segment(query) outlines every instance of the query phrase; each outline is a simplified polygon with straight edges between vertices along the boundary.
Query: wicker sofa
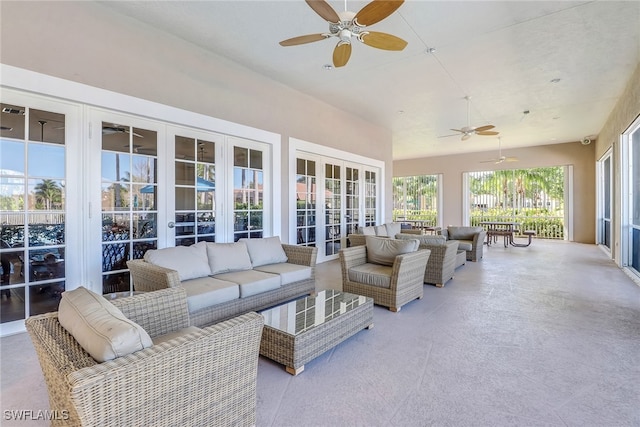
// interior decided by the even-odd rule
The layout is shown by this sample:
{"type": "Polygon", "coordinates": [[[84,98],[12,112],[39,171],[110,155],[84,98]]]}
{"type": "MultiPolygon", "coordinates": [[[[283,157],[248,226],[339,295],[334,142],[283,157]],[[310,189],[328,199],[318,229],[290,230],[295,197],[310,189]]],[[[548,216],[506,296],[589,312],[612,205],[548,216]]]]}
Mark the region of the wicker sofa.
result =
{"type": "Polygon", "coordinates": [[[400,311],[403,305],[415,299],[421,299],[424,293],[423,278],[430,251],[418,249],[419,244],[417,240],[409,241],[402,241],[374,236],[366,236],[366,245],[347,248],[339,250],[339,256],[341,267],[343,291],[372,298],[375,304],[387,307],[394,312],[400,311]]]}
{"type": "Polygon", "coordinates": [[[251,311],[257,311],[297,297],[315,292],[315,268],[318,248],[282,244],[277,236],[263,239],[243,239],[235,243],[220,243],[202,242],[190,247],[178,247],[147,251],[144,259],[128,261],[128,266],[132,275],[134,290],[146,292],[181,286],[186,288],[191,324],[197,326],[206,326],[251,311]]]}
{"type": "Polygon", "coordinates": [[[447,241],[443,236],[437,236],[425,235],[419,236],[401,233],[396,235],[396,239],[407,240],[417,239],[420,243],[419,248],[431,250],[424,276],[424,283],[433,284],[438,287],[443,287],[448,281],[454,277],[454,272],[458,262],[458,246],[459,242],[456,240],[451,240],[447,241]]]}
{"type": "Polygon", "coordinates": [[[466,260],[475,262],[483,258],[483,246],[486,236],[486,232],[482,227],[462,226],[450,226],[438,232],[448,240],[459,240],[459,249],[462,249],[466,251],[466,260]]]}
{"type": "Polygon", "coordinates": [[[101,363],[97,362],[59,322],[59,311],[31,317],[26,320],[26,327],[36,350],[48,389],[50,409],[56,415],[52,421],[53,426],[114,426],[239,425],[256,425],[256,385],[259,348],[264,319],[256,313],[249,313],[204,329],[190,327],[185,290],[181,288],[172,288],[113,300],[111,304],[119,309],[128,321],[132,321],[144,329],[153,341],[151,346],[101,363]]]}

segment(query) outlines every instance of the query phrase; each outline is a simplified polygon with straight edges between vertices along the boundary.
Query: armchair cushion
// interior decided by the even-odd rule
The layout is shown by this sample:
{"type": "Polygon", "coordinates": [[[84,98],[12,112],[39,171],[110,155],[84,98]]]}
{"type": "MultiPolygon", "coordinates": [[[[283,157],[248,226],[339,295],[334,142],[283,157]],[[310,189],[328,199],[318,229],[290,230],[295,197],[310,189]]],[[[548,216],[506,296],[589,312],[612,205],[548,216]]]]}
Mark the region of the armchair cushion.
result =
{"type": "Polygon", "coordinates": [[[245,242],[240,241],[233,243],[223,243],[207,244],[207,254],[209,265],[211,270],[210,274],[213,275],[234,271],[250,270],[252,267],[251,259],[245,242]]]}
{"type": "Polygon", "coordinates": [[[400,240],[370,236],[366,236],[367,262],[384,265],[391,266],[394,264],[396,256],[407,253],[414,252],[418,249],[419,243],[417,240],[400,240]]]}
{"type": "Polygon", "coordinates": [[[141,326],[126,318],[120,310],[103,297],[83,287],[64,292],[59,305],[59,322],[96,361],[103,362],[138,351],[153,345],[152,341],[149,335],[141,326]]]}
{"type": "Polygon", "coordinates": [[[277,235],[272,237],[255,239],[249,239],[243,238],[238,241],[243,242],[246,244],[253,268],[264,265],[280,263],[286,263],[288,260],[287,256],[282,247],[280,239],[277,235]]]}
{"type": "Polygon", "coordinates": [[[376,264],[365,263],[361,265],[350,268],[348,272],[348,276],[350,281],[388,289],[391,285],[392,267],[376,264]]]}
{"type": "Polygon", "coordinates": [[[360,234],[367,235],[376,235],[376,228],[377,227],[373,226],[362,227],[362,233],[360,234]]]}
{"type": "Polygon", "coordinates": [[[475,235],[483,231],[483,227],[459,226],[448,226],[448,240],[473,240],[475,235]]]}
{"type": "Polygon", "coordinates": [[[386,225],[382,224],[383,225],[374,226],[375,231],[375,235],[378,236],[384,237],[388,237],[386,225]]]}
{"type": "Polygon", "coordinates": [[[201,242],[190,246],[179,246],[160,249],[148,250],[144,255],[144,260],[152,264],[177,271],[181,281],[202,277],[212,274],[207,255],[207,242],[201,242]]]}

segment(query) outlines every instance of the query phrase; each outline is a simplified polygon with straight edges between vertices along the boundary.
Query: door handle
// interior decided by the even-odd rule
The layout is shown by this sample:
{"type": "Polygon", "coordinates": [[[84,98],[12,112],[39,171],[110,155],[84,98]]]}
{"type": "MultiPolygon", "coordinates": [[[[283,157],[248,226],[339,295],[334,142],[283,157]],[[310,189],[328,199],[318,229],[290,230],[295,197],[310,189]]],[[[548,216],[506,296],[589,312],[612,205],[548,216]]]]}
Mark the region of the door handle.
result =
{"type": "Polygon", "coordinates": [[[175,223],[173,222],[169,222],[168,225],[169,228],[173,228],[175,227],[175,223]]]}

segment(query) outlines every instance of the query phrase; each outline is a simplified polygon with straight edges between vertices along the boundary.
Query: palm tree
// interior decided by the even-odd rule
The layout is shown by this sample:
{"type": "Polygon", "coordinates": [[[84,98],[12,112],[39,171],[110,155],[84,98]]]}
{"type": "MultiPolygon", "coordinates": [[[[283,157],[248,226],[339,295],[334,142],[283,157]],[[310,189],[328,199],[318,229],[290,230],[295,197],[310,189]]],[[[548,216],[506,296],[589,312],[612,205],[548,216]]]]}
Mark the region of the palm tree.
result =
{"type": "Polygon", "coordinates": [[[35,190],[36,200],[41,206],[44,205],[44,210],[52,210],[53,203],[60,203],[62,200],[62,191],[60,187],[56,181],[49,179],[44,179],[34,187],[35,190]]]}

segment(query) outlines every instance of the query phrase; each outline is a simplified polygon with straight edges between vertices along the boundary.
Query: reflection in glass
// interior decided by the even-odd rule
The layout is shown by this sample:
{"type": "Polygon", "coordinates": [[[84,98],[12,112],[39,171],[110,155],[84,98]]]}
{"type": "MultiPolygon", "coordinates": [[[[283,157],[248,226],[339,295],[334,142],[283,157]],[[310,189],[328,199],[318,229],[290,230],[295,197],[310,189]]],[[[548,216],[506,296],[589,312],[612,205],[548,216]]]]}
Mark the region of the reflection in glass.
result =
{"type": "Polygon", "coordinates": [[[208,234],[215,233],[215,216],[211,213],[200,213],[198,216],[198,234],[208,234]]]}
{"type": "Polygon", "coordinates": [[[28,215],[29,225],[29,246],[61,245],[65,243],[65,213],[34,213],[28,215]]]}
{"type": "Polygon", "coordinates": [[[128,210],[130,205],[129,200],[129,190],[130,186],[127,184],[111,183],[113,184],[103,183],[102,186],[102,211],[121,210],[128,210]]]}
{"type": "Polygon", "coordinates": [[[102,219],[102,241],[117,241],[128,240],[130,236],[130,228],[129,221],[130,215],[125,213],[126,214],[103,214],[102,219]]]}
{"type": "Polygon", "coordinates": [[[25,168],[25,154],[24,150],[25,146],[24,142],[18,141],[12,141],[4,139],[0,139],[0,153],[3,153],[0,157],[0,170],[3,175],[17,176],[24,176],[25,168]]]}
{"type": "Polygon", "coordinates": [[[251,230],[255,230],[262,229],[263,227],[263,212],[261,211],[254,211],[250,213],[250,228],[251,230]]]}
{"type": "Polygon", "coordinates": [[[234,166],[239,167],[248,167],[248,149],[239,147],[234,147],[234,166]]]}
{"type": "Polygon", "coordinates": [[[130,179],[132,182],[141,183],[155,183],[157,180],[156,170],[157,162],[157,158],[148,156],[134,155],[132,158],[132,173],[130,179]]]}
{"type": "Polygon", "coordinates": [[[241,212],[234,212],[234,231],[243,231],[248,230],[248,214],[247,212],[243,212],[239,211],[241,212]]]}
{"type": "Polygon", "coordinates": [[[103,294],[130,291],[130,276],[129,272],[123,272],[121,273],[107,274],[103,276],[103,294]]]}
{"type": "Polygon", "coordinates": [[[196,176],[195,171],[195,163],[179,162],[175,162],[175,185],[188,185],[195,186],[195,180],[196,176]]]}
{"type": "Polygon", "coordinates": [[[0,209],[3,211],[20,211],[24,210],[25,188],[25,180],[21,178],[0,177],[0,209]]]}
{"type": "Polygon", "coordinates": [[[103,244],[102,267],[103,272],[122,270],[127,269],[126,262],[129,258],[129,243],[116,243],[114,244],[103,244]]]}
{"type": "Polygon", "coordinates": [[[24,246],[24,233],[25,215],[21,213],[1,213],[0,216],[0,240],[3,248],[8,247],[15,248],[24,246]]]}
{"type": "Polygon", "coordinates": [[[155,240],[149,241],[138,241],[133,243],[133,259],[141,259],[148,250],[155,249],[157,248],[157,244],[155,240]]]}
{"type": "Polygon", "coordinates": [[[65,118],[64,114],[54,113],[46,111],[34,109],[29,109],[29,140],[34,141],[46,142],[60,144],[65,144],[65,118]]]}
{"type": "Polygon", "coordinates": [[[185,188],[175,187],[175,210],[195,210],[195,188],[185,188]]]}
{"type": "Polygon", "coordinates": [[[189,160],[193,161],[196,160],[195,153],[195,139],[179,136],[175,136],[175,158],[178,160],[189,160]]]}
{"type": "Polygon", "coordinates": [[[64,178],[65,174],[65,147],[47,144],[30,143],[28,146],[28,174],[31,176],[38,176],[52,178],[64,178]]]}
{"type": "Polygon", "coordinates": [[[250,162],[249,167],[253,169],[262,169],[262,161],[263,153],[260,151],[254,150],[250,150],[250,162]]]}
{"type": "Polygon", "coordinates": [[[101,172],[102,180],[113,182],[127,180],[124,178],[131,177],[130,162],[130,155],[128,154],[108,152],[102,151],[101,162],[101,172]]]}
{"type": "Polygon", "coordinates": [[[176,239],[176,246],[190,246],[196,243],[196,242],[194,237],[190,237],[188,238],[184,238],[176,239]]]}
{"type": "Polygon", "coordinates": [[[0,292],[1,296],[0,311],[0,319],[2,323],[25,319],[25,287],[19,287],[21,288],[4,289],[0,292]]]}
{"type": "MultiPolygon", "coordinates": [[[[5,286],[24,283],[24,251],[20,250],[16,251],[0,252],[0,286],[5,286]]],[[[5,249],[6,243],[2,241],[2,249],[5,249]]]]}
{"type": "Polygon", "coordinates": [[[48,248],[29,251],[29,261],[30,281],[34,282],[55,279],[60,279],[65,277],[65,269],[64,248],[48,248]]]}
{"type": "Polygon", "coordinates": [[[190,225],[180,225],[176,224],[175,229],[175,235],[178,236],[182,236],[191,235],[195,234],[195,226],[194,224],[190,225]]]}
{"type": "Polygon", "coordinates": [[[30,287],[30,315],[34,315],[57,311],[61,297],[61,295],[65,289],[65,281],[59,281],[61,282],[49,283],[30,287]]]}
{"type": "Polygon", "coordinates": [[[131,189],[133,197],[132,204],[132,210],[143,211],[154,210],[156,209],[157,191],[157,186],[150,184],[144,185],[134,184],[131,189]]]}
{"type": "Polygon", "coordinates": [[[202,140],[198,140],[198,161],[208,163],[215,163],[215,143],[202,140]]]}
{"type": "MultiPolygon", "coordinates": [[[[0,117],[0,122],[2,122],[2,128],[0,131],[0,136],[3,137],[18,139],[25,139],[25,107],[2,103],[0,103],[1,116],[0,117]]],[[[0,152],[5,153],[1,148],[0,152]]]]}
{"type": "Polygon", "coordinates": [[[29,179],[29,192],[28,197],[30,210],[45,210],[49,211],[56,210],[65,210],[65,184],[64,180],[44,179],[29,179]]]}
{"type": "Polygon", "coordinates": [[[133,222],[134,226],[133,231],[133,239],[141,239],[152,238],[157,237],[156,225],[156,214],[149,214],[145,213],[143,214],[133,214],[133,222]]]}

